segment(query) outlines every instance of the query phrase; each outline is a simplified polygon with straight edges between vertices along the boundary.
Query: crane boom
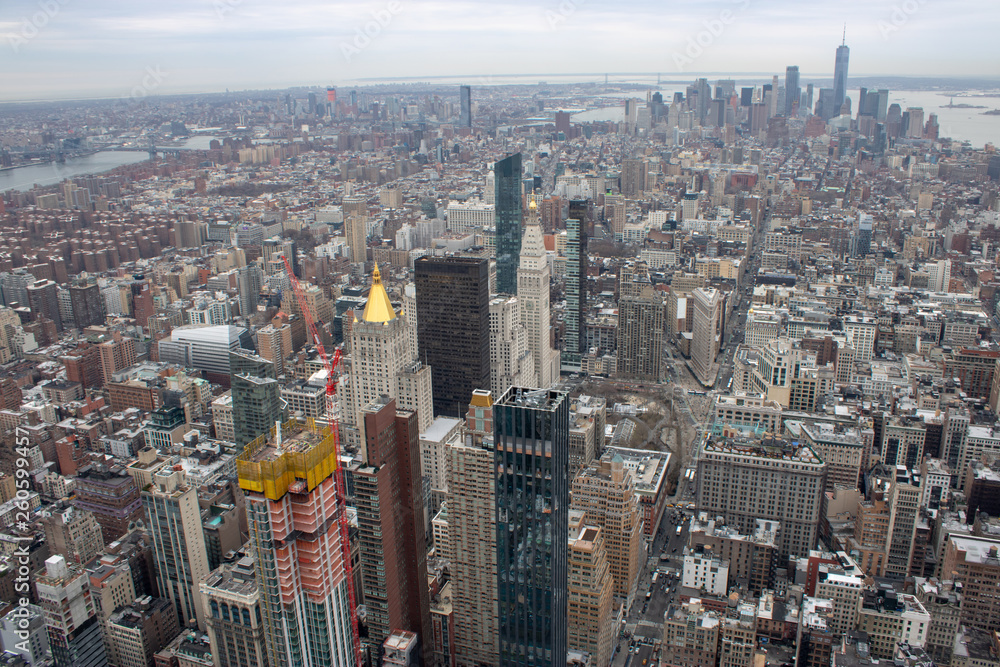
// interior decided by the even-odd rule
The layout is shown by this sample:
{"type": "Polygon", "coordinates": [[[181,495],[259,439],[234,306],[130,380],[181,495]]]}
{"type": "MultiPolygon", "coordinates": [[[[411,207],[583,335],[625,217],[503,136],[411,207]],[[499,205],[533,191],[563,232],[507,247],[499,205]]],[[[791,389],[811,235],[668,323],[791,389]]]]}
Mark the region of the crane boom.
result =
{"type": "Polygon", "coordinates": [[[340,347],[336,348],[332,359],[329,358],[318,332],[312,313],[308,307],[303,288],[294,274],[288,256],[282,255],[286,270],[308,330],[309,335],[317,349],[327,373],[326,384],[326,405],[329,427],[334,438],[334,446],[338,463],[334,473],[336,493],[335,517],[339,527],[343,565],[347,589],[352,629],[352,640],[356,665],[360,667],[363,663],[360,640],[359,625],[352,567],[349,534],[349,526],[346,509],[346,487],[344,471],[340,463],[339,425],[334,412],[334,399],[337,388],[335,373],[341,360],[342,353],[340,347]]]}

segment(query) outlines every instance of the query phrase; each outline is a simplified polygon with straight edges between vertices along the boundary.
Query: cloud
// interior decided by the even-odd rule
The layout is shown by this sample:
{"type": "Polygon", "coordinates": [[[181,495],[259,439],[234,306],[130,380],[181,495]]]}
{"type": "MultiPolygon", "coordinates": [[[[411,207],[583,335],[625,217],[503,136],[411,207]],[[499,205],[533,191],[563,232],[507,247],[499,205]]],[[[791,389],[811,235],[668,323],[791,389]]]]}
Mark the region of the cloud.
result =
{"type": "Polygon", "coordinates": [[[172,72],[160,91],[164,93],[346,82],[375,78],[595,72],[677,72],[670,57],[725,10],[736,17],[694,63],[697,71],[782,73],[787,64],[799,64],[804,77],[831,75],[834,52],[846,20],[852,76],[864,74],[993,76],[1000,57],[1000,15],[971,0],[840,0],[821,12],[797,0],[438,0],[286,0],[280,3],[263,0],[133,0],[47,0],[60,8],[32,38],[15,50],[10,44],[40,7],[39,0],[10,0],[0,8],[1,100],[69,96],[116,96],[134,86],[144,67],[153,66],[172,72]],[[347,62],[341,48],[394,1],[400,10],[361,53],[347,62]],[[903,6],[916,9],[888,37],[879,26],[903,6]]]}

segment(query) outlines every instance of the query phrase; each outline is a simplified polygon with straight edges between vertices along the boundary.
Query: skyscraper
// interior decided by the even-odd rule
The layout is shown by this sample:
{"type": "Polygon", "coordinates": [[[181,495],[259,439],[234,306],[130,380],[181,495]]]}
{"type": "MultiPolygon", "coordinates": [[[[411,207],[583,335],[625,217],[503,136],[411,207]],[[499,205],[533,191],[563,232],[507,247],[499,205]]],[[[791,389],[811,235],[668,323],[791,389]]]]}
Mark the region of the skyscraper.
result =
{"type": "Polygon", "coordinates": [[[205,627],[198,582],[210,572],[202,524],[197,488],[187,484],[184,471],[167,468],[153,475],[151,486],[142,492],[142,500],[153,541],[160,595],[172,602],[179,617],[180,627],[187,627],[194,621],[201,630],[205,627]]]}
{"type": "Polygon", "coordinates": [[[531,351],[536,381],[532,383],[542,387],[550,387],[559,376],[559,352],[552,348],[550,337],[550,270],[541,227],[539,223],[537,203],[533,200],[529,203],[529,217],[521,247],[517,294],[521,307],[521,320],[527,332],[528,347],[531,351]]]}
{"type": "Polygon", "coordinates": [[[415,272],[419,354],[420,361],[432,368],[434,414],[460,418],[474,390],[489,388],[491,382],[489,327],[489,263],[486,258],[453,256],[435,257],[424,256],[414,262],[415,272]]]}
{"type": "Polygon", "coordinates": [[[415,412],[397,411],[395,400],[384,398],[367,406],[364,411],[367,464],[353,473],[360,534],[360,547],[369,642],[372,647],[379,647],[394,630],[405,630],[419,634],[424,654],[430,656],[432,649],[429,594],[427,589],[426,544],[423,508],[423,490],[420,467],[419,437],[415,412]]]}
{"type": "Polygon", "coordinates": [[[620,268],[620,283],[617,373],[623,377],[640,380],[659,381],[662,362],[665,303],[661,292],[656,291],[651,282],[647,265],[643,260],[633,264],[625,265],[620,268]]]}
{"type": "Polygon", "coordinates": [[[516,153],[494,164],[495,192],[496,248],[497,278],[497,292],[503,294],[517,294],[517,271],[521,245],[522,185],[522,153],[516,153]]]}
{"type": "Polygon", "coordinates": [[[612,603],[614,585],[606,555],[604,532],[599,525],[591,523],[585,512],[572,511],[570,519],[570,528],[568,550],[569,565],[568,586],[569,612],[567,620],[567,640],[569,648],[589,653],[597,666],[610,664],[612,655],[612,639],[615,624],[612,603]]]}
{"type": "Polygon", "coordinates": [[[460,119],[459,123],[460,127],[471,127],[472,123],[471,102],[471,86],[464,85],[459,88],[460,98],[460,119]]]}
{"type": "Polygon", "coordinates": [[[517,297],[501,295],[490,300],[491,390],[495,395],[500,395],[511,386],[535,385],[534,365],[528,346],[525,329],[521,322],[521,305],[517,297]]]}
{"type": "Polygon", "coordinates": [[[73,326],[82,331],[87,326],[103,324],[105,319],[104,312],[104,303],[100,293],[99,285],[95,284],[71,285],[69,289],[73,315],[73,326]]]}
{"type": "Polygon", "coordinates": [[[213,655],[221,667],[267,667],[264,628],[261,615],[259,594],[253,558],[245,555],[234,563],[225,563],[211,573],[200,585],[205,617],[213,655]]]}
{"type": "Polygon", "coordinates": [[[367,258],[367,214],[350,213],[349,215],[345,210],[344,227],[346,240],[351,252],[351,261],[355,263],[364,263],[367,258]]]}
{"type": "Polygon", "coordinates": [[[35,320],[41,317],[48,318],[54,322],[57,330],[62,330],[63,325],[58,304],[57,287],[56,283],[50,280],[38,280],[26,287],[28,305],[35,320]]]}
{"type": "Polygon", "coordinates": [[[473,394],[466,420],[466,428],[462,440],[446,447],[448,489],[455,489],[448,501],[449,533],[449,552],[446,556],[451,565],[452,600],[454,619],[454,655],[459,665],[496,664],[498,660],[496,527],[493,431],[493,397],[487,390],[478,390],[473,394]]]}
{"type": "Polygon", "coordinates": [[[409,324],[408,319],[397,314],[381,281],[381,276],[377,264],[373,272],[372,284],[368,299],[360,317],[356,315],[349,332],[350,368],[349,380],[345,383],[345,414],[341,425],[342,433],[356,439],[358,447],[365,443],[363,410],[382,396],[394,398],[400,408],[417,412],[420,432],[429,429],[434,419],[432,380],[432,370],[418,361],[411,353],[409,324]]]}
{"type": "Polygon", "coordinates": [[[838,115],[843,104],[846,98],[848,74],[848,69],[850,49],[843,43],[836,50],[835,68],[834,77],[834,91],[832,116],[838,115]]]}
{"type": "Polygon", "coordinates": [[[567,639],[567,585],[569,492],[568,467],[569,405],[566,394],[550,390],[513,387],[494,405],[497,535],[497,575],[500,666],[543,665],[560,666],[566,663],[567,639]]]}
{"type": "Polygon", "coordinates": [[[583,200],[572,200],[569,206],[569,216],[566,223],[567,234],[566,253],[566,281],[565,340],[561,367],[565,370],[579,371],[582,356],[586,351],[585,332],[587,269],[587,202],[583,200]]]}
{"type": "Polygon", "coordinates": [[[699,380],[704,384],[710,384],[714,379],[714,363],[719,351],[720,343],[722,308],[723,299],[720,291],[713,288],[698,288],[693,291],[692,296],[694,303],[694,317],[692,329],[691,354],[692,366],[699,380]]]}
{"type": "Polygon", "coordinates": [[[799,80],[799,66],[789,66],[786,68],[785,85],[785,108],[784,113],[786,117],[791,117],[797,113],[800,102],[801,94],[801,90],[799,80]]]}
{"type": "Polygon", "coordinates": [[[242,350],[230,352],[231,383],[233,418],[235,441],[238,447],[242,447],[270,429],[278,421],[283,421],[287,415],[287,402],[281,398],[280,386],[275,377],[274,364],[250,351],[242,350]]]}
{"type": "Polygon", "coordinates": [[[632,474],[625,469],[624,459],[616,452],[610,460],[604,459],[594,462],[578,474],[572,482],[572,499],[573,509],[585,512],[589,523],[593,523],[603,529],[603,540],[614,585],[614,594],[630,607],[634,599],[645,554],[643,536],[642,516],[632,474]]]}
{"type": "Polygon", "coordinates": [[[252,442],[238,457],[237,465],[240,487],[245,493],[251,542],[253,546],[269,664],[308,667],[355,664],[348,590],[340,531],[337,526],[337,496],[334,476],[337,464],[335,434],[327,429],[320,431],[290,421],[252,442]]]}
{"type": "Polygon", "coordinates": [[[45,610],[48,639],[53,661],[56,667],[102,667],[108,664],[96,611],[89,583],[89,576],[82,566],[67,564],[63,556],[55,555],[45,561],[45,569],[35,574],[34,581],[40,607],[45,610]]]}

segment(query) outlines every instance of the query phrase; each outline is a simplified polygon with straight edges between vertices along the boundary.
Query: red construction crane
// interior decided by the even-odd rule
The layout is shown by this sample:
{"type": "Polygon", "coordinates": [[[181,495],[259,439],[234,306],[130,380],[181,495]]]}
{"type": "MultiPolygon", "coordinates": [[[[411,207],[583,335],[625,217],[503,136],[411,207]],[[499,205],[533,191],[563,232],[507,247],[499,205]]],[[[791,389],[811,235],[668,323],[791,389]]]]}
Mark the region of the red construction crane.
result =
{"type": "Polygon", "coordinates": [[[344,568],[352,627],[352,636],[355,658],[355,665],[363,665],[360,639],[356,597],[354,592],[349,535],[349,526],[346,509],[346,486],[343,469],[340,464],[340,451],[338,422],[334,412],[334,399],[337,388],[337,380],[335,374],[341,359],[341,348],[336,348],[332,360],[328,357],[306,300],[303,288],[294,274],[288,256],[282,255],[288,276],[294,290],[297,302],[307,325],[307,329],[327,372],[326,385],[326,405],[328,422],[333,436],[338,464],[334,474],[337,498],[336,503],[336,519],[339,526],[344,568]]]}

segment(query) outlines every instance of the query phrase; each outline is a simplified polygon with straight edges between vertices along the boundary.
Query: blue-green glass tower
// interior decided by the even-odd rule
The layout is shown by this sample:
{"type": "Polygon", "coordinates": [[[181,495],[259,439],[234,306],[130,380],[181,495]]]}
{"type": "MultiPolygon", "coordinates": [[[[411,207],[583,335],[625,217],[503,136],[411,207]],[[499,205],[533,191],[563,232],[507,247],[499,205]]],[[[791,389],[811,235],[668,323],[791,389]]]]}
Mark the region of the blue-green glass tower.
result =
{"type": "Polygon", "coordinates": [[[494,405],[494,429],[496,472],[497,588],[499,623],[499,664],[503,667],[562,667],[566,664],[567,642],[567,579],[569,488],[569,407],[566,394],[552,390],[511,387],[494,405]]]}
{"type": "Polygon", "coordinates": [[[521,245],[522,189],[522,153],[516,153],[494,164],[495,190],[496,257],[497,267],[497,293],[517,295],[517,271],[519,263],[521,245]]]}

